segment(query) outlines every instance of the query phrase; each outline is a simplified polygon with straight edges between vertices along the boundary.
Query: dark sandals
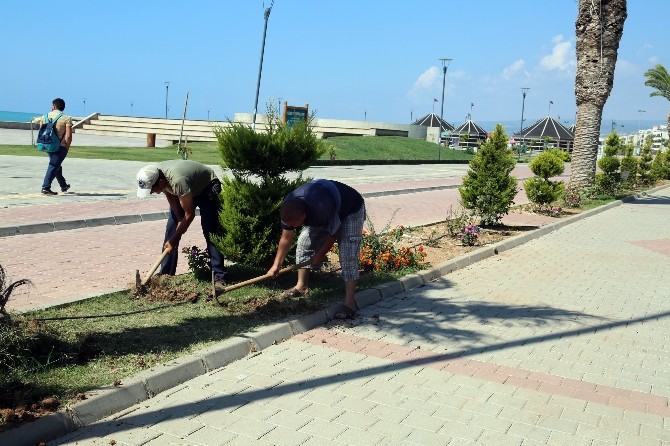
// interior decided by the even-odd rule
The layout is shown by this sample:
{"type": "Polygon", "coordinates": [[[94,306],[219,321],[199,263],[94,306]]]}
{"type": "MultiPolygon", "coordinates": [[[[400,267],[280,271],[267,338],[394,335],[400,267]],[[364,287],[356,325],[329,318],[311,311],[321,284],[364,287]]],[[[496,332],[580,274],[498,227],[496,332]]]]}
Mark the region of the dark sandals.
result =
{"type": "Polygon", "coordinates": [[[334,319],[339,320],[344,320],[351,319],[355,316],[357,311],[348,306],[344,304],[340,304],[337,308],[334,313],[334,319]]]}
{"type": "Polygon", "coordinates": [[[309,288],[305,288],[304,290],[298,290],[297,288],[293,287],[281,293],[281,297],[283,298],[290,297],[299,297],[304,296],[310,292],[309,288]]]}

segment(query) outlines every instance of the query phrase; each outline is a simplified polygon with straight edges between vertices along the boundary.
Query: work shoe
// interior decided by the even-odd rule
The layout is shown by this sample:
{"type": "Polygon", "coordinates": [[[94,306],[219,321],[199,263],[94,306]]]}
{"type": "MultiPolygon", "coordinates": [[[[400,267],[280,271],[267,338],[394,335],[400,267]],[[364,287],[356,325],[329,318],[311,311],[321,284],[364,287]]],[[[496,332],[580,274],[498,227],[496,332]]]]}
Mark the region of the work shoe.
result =
{"type": "Polygon", "coordinates": [[[66,184],[66,186],[61,188],[61,192],[64,193],[65,193],[69,190],[71,186],[70,184],[66,184]]]}
{"type": "Polygon", "coordinates": [[[53,191],[49,188],[43,188],[41,191],[42,194],[45,195],[51,196],[58,195],[58,193],[53,191]]]}
{"type": "Polygon", "coordinates": [[[213,283],[213,296],[216,297],[222,295],[225,291],[226,283],[225,279],[215,279],[213,283]]]}

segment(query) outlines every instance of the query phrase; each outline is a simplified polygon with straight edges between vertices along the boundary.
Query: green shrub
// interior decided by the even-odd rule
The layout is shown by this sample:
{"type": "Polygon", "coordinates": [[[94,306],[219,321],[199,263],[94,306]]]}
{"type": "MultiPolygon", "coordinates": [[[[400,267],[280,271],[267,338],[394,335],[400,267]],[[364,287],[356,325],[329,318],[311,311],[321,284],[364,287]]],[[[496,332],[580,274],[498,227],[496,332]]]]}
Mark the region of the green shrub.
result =
{"type": "Polygon", "coordinates": [[[231,124],[225,128],[217,127],[213,130],[217,138],[222,167],[232,170],[233,178],[225,178],[222,187],[223,207],[219,215],[219,221],[222,227],[221,233],[212,237],[214,243],[228,259],[244,264],[256,266],[271,264],[281,232],[278,211],[284,197],[294,189],[305,182],[300,174],[296,180],[291,181],[282,176],[289,172],[302,172],[325,153],[326,148],[322,141],[317,139],[312,130],[313,114],[307,121],[289,126],[281,122],[271,100],[267,107],[268,124],[265,132],[255,132],[249,125],[231,124]]]}
{"type": "Polygon", "coordinates": [[[538,177],[534,177],[524,181],[524,185],[527,197],[532,203],[541,208],[546,206],[558,200],[562,195],[564,193],[565,187],[564,183],[558,181],[554,182],[538,177]]]}
{"type": "Polygon", "coordinates": [[[596,174],[595,183],[601,193],[610,195],[614,195],[620,191],[621,187],[621,179],[619,170],[620,166],[620,162],[616,156],[623,150],[623,144],[616,132],[612,132],[606,139],[603,149],[604,156],[598,162],[598,166],[603,173],[596,174]]]}
{"type": "Polygon", "coordinates": [[[651,170],[651,165],[653,158],[651,151],[651,147],[653,143],[653,139],[651,135],[648,135],[643,144],[640,155],[638,167],[639,180],[642,184],[647,185],[651,184],[655,179],[651,170]]]}
{"type": "Polygon", "coordinates": [[[608,175],[598,172],[595,176],[595,183],[594,183],[596,195],[611,196],[615,196],[621,192],[621,184],[620,177],[616,176],[608,175]]]}
{"type": "Polygon", "coordinates": [[[544,179],[560,175],[564,172],[564,158],[563,151],[558,149],[550,149],[543,152],[532,160],[528,166],[535,175],[544,179]]]}
{"type": "Polygon", "coordinates": [[[659,150],[653,160],[651,167],[651,172],[652,176],[655,180],[668,178],[668,166],[666,160],[666,154],[660,150],[659,150]]]}
{"type": "Polygon", "coordinates": [[[629,144],[625,149],[625,155],[622,159],[620,165],[621,172],[628,172],[627,178],[623,181],[623,185],[628,188],[632,188],[636,186],[637,182],[638,170],[638,160],[633,154],[633,145],[629,144]]]}
{"type": "Polygon", "coordinates": [[[564,155],[562,150],[553,148],[546,150],[532,160],[529,166],[531,170],[536,176],[525,181],[524,185],[528,199],[535,205],[541,208],[552,203],[560,198],[564,191],[565,187],[561,181],[552,181],[548,179],[557,176],[563,173],[564,169],[564,155]]]}
{"type": "Polygon", "coordinates": [[[469,164],[469,171],[463,179],[462,185],[459,189],[463,206],[468,209],[472,210],[479,216],[481,224],[486,225],[498,224],[503,215],[508,213],[517,192],[517,179],[509,175],[515,166],[515,160],[507,146],[508,138],[501,125],[497,125],[490,139],[483,143],[469,164]]]}
{"type": "Polygon", "coordinates": [[[301,177],[293,181],[280,177],[260,183],[249,180],[233,178],[223,178],[222,194],[225,205],[219,215],[219,221],[223,229],[223,233],[212,237],[213,241],[227,259],[241,264],[255,266],[272,264],[281,232],[281,227],[279,223],[279,211],[283,198],[294,189],[304,183],[301,177]]]}

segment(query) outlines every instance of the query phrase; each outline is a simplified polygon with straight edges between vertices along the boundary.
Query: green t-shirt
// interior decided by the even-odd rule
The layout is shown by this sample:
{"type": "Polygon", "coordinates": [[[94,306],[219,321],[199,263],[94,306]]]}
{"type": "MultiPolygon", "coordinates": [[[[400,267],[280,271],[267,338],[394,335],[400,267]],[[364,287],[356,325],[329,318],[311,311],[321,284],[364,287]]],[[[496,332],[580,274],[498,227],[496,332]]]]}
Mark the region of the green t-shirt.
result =
{"type": "Polygon", "coordinates": [[[178,196],[183,196],[191,193],[193,197],[199,196],[214,179],[217,179],[215,172],[210,168],[198,162],[189,160],[170,160],[162,162],[157,165],[166,177],[168,184],[166,190],[171,193],[178,196]]]}

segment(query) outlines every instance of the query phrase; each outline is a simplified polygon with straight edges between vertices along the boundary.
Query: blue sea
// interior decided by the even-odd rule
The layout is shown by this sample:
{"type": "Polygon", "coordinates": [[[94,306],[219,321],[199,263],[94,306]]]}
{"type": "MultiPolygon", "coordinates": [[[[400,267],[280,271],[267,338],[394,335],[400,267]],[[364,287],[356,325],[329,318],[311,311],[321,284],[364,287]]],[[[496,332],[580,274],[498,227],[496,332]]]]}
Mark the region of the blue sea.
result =
{"type": "Polygon", "coordinates": [[[29,122],[35,117],[43,114],[47,111],[40,113],[13,112],[9,111],[0,111],[0,122],[29,122]]]}

